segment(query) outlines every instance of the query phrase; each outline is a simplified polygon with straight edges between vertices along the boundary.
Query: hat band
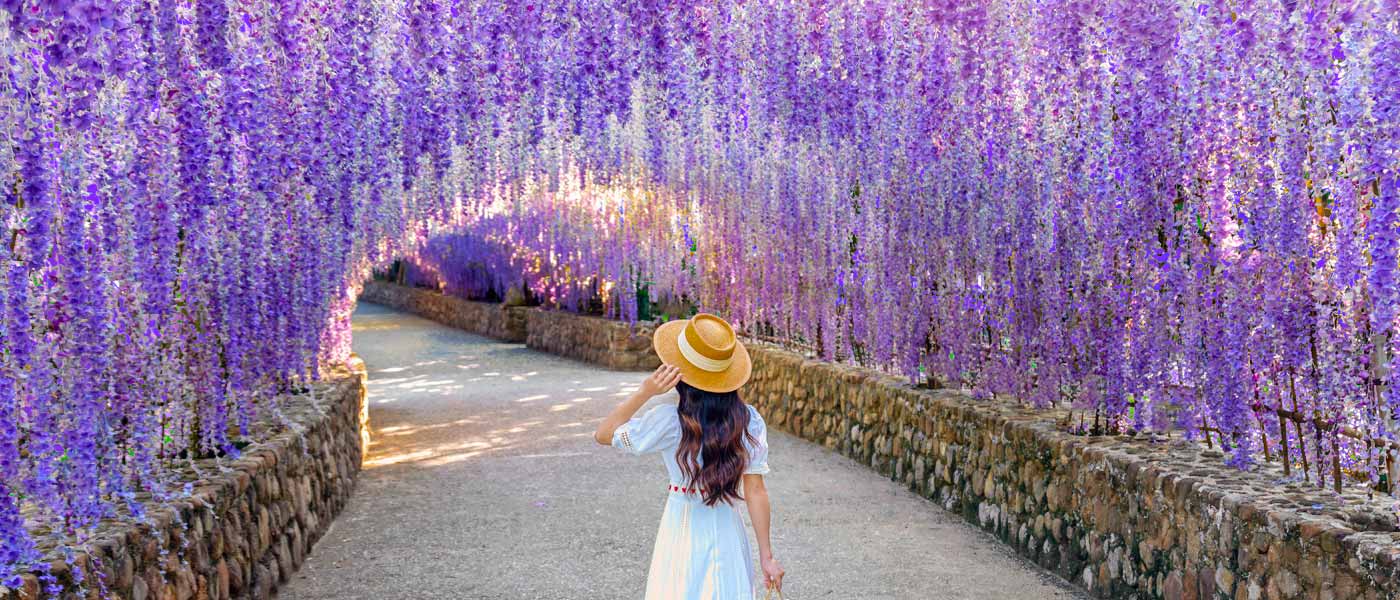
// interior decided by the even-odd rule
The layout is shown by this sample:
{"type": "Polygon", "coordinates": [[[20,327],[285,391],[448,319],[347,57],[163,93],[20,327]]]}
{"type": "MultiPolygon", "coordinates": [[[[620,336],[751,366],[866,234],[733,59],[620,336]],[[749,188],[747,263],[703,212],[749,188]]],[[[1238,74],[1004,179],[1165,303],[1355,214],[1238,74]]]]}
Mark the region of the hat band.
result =
{"type": "Polygon", "coordinates": [[[681,328],[678,338],[678,347],[682,355],[691,365],[708,372],[722,372],[729,368],[732,362],[732,356],[722,360],[712,359],[701,354],[690,345],[685,334],[685,328],[681,328]]]}

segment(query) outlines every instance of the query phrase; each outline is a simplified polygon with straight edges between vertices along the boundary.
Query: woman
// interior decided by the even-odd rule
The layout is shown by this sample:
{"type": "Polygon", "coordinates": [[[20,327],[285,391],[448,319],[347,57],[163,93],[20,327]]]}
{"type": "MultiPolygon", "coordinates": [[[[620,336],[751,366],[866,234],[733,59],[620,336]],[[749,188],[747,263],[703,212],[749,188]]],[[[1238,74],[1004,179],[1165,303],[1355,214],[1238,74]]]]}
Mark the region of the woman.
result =
{"type": "Polygon", "coordinates": [[[750,600],[754,598],[753,567],[748,538],[735,502],[745,502],[755,531],[766,588],[780,591],[784,572],[773,555],[769,536],[770,506],[763,475],[768,472],[766,426],[757,411],[741,401],[736,391],[748,380],[752,367],[747,353],[728,323],[714,315],[700,314],[691,319],[666,323],[656,330],[652,343],[663,364],[600,424],[594,439],[633,454],[661,453],[670,478],[668,497],[655,543],[647,585],[646,600],[750,600]],[[679,391],[679,405],[661,404],[636,419],[633,415],[651,398],[675,388],[679,391]]]}

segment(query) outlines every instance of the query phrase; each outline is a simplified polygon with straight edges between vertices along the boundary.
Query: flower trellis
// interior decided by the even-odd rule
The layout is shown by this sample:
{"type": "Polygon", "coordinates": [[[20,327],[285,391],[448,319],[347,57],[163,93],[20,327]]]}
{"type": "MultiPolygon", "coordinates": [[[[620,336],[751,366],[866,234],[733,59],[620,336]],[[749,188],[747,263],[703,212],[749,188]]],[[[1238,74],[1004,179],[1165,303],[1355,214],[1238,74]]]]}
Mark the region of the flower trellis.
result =
{"type": "Polygon", "coordinates": [[[545,2],[502,0],[0,0],[0,122],[0,195],[0,583],[39,563],[21,514],[79,538],[118,505],[174,495],[165,465],[180,456],[231,452],[268,391],[314,375],[317,364],[345,356],[353,291],[370,268],[405,254],[464,294],[522,284],[547,301],[574,307],[600,293],[617,316],[634,318],[639,280],[656,296],[684,296],[747,327],[814,346],[830,358],[862,360],[1044,405],[1073,401],[1127,427],[1213,430],[1242,467],[1279,439],[1278,408],[1311,419],[1290,441],[1378,477],[1382,445],[1323,443],[1317,433],[1341,428],[1389,440],[1400,391],[1391,362],[1400,297],[1400,25],[1394,0],[1065,0],[545,2]],[[459,263],[477,265],[468,277],[450,274],[459,263]]]}

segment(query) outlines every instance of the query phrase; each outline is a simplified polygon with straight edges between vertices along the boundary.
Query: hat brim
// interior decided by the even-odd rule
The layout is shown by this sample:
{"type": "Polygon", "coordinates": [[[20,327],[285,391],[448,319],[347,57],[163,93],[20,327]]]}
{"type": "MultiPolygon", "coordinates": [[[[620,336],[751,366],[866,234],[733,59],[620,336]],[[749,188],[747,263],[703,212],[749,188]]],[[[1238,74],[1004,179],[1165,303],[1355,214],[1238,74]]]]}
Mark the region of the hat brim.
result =
{"type": "Polygon", "coordinates": [[[743,386],[750,378],[752,367],[749,355],[743,344],[736,339],[733,357],[730,366],[722,372],[706,371],[693,365],[685,359],[679,348],[678,339],[684,327],[690,322],[686,319],[667,322],[656,328],[653,337],[653,348],[664,364],[676,366],[680,369],[682,381],[701,390],[719,393],[734,391],[743,386]]]}

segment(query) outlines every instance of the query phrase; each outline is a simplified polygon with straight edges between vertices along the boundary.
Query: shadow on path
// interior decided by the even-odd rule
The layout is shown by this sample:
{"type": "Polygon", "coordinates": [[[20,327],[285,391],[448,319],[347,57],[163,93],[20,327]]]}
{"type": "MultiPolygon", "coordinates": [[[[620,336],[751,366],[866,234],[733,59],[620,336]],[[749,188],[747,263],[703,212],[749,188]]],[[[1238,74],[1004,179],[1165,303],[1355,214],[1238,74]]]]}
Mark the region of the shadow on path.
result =
{"type": "MultiPolygon", "coordinates": [[[[362,304],[354,314],[355,348],[368,365],[373,442],[354,497],[279,597],[287,600],[396,598],[417,599],[642,599],[654,535],[665,498],[666,474],[658,457],[633,458],[594,443],[591,431],[608,410],[634,389],[642,374],[610,371],[472,335],[376,305],[362,304]]],[[[1015,555],[995,539],[879,475],[820,447],[772,430],[769,484],[775,511],[774,547],[789,573],[785,587],[788,600],[1078,598],[1085,596],[1015,555]]],[[[673,393],[653,402],[676,401],[673,393]]]]}

